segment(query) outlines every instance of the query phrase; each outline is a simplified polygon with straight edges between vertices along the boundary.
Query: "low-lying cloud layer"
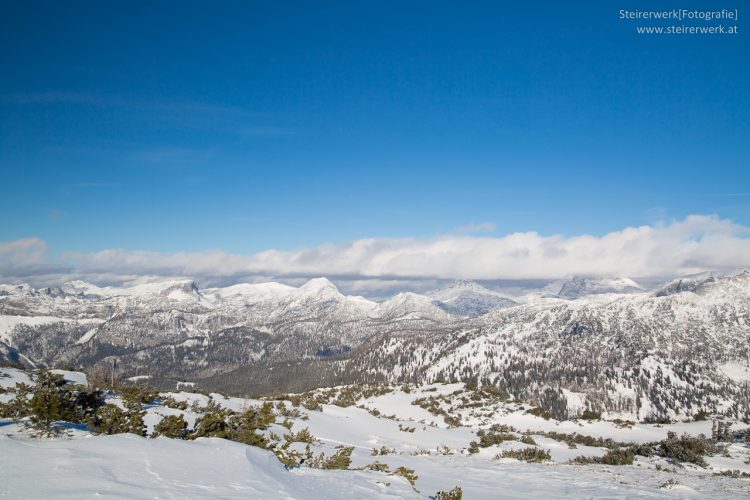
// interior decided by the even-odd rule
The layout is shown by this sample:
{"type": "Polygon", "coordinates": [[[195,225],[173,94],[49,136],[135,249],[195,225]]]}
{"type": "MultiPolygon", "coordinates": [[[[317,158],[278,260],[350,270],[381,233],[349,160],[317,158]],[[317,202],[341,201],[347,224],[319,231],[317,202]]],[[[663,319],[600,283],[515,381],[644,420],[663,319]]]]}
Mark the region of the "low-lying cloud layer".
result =
{"type": "Polygon", "coordinates": [[[269,250],[251,255],[232,254],[219,250],[203,252],[166,254],[157,252],[110,249],[91,253],[65,252],[58,258],[51,257],[48,246],[42,239],[32,238],[0,243],[0,282],[24,282],[52,285],[71,279],[82,279],[98,283],[122,283],[142,277],[190,277],[205,285],[243,281],[292,280],[318,276],[338,277],[353,282],[372,280],[384,283],[442,279],[554,279],[572,276],[626,276],[643,277],[684,275],[709,270],[726,270],[750,266],[750,228],[716,216],[695,215],[666,225],[630,227],[601,236],[544,236],[534,232],[515,233],[500,237],[485,237],[453,234],[429,239],[363,239],[344,244],[328,244],[317,247],[290,251],[269,250]]]}

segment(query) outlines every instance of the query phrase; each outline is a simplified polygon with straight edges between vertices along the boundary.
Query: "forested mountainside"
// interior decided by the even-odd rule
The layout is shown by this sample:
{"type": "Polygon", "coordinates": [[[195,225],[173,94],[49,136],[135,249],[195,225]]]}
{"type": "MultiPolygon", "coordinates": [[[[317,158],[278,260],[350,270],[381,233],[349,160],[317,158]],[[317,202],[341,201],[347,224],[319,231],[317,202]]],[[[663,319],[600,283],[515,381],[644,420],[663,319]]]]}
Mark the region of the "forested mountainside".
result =
{"type": "Polygon", "coordinates": [[[592,280],[574,279],[562,285],[559,294],[521,304],[471,282],[460,282],[427,295],[401,293],[381,303],[341,294],[331,282],[320,277],[296,288],[276,283],[248,284],[201,290],[192,281],[176,281],[121,288],[102,288],[80,282],[39,290],[23,285],[0,285],[0,347],[5,362],[29,365],[70,366],[109,372],[115,363],[118,377],[145,375],[164,386],[186,379],[210,388],[251,395],[365,381],[420,382],[469,380],[496,386],[511,397],[529,400],[566,419],[588,409],[652,419],[691,414],[704,409],[740,418],[747,413],[750,401],[750,274],[746,271],[725,276],[705,275],[671,282],[654,291],[645,291],[629,279],[592,280]]]}

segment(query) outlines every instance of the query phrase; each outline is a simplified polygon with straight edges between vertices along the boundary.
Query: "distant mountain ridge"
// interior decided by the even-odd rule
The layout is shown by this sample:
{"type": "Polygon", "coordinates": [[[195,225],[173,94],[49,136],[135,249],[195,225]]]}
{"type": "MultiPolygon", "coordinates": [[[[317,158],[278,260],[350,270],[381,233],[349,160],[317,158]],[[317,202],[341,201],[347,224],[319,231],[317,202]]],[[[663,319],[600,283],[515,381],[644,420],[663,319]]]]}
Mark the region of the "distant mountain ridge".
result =
{"type": "Polygon", "coordinates": [[[462,280],[457,280],[443,288],[429,293],[428,296],[433,299],[433,303],[448,313],[453,315],[473,317],[480,316],[497,309],[519,305],[516,301],[503,296],[499,293],[488,289],[474,282],[462,280]]]}
{"type": "Polygon", "coordinates": [[[575,299],[590,295],[613,293],[619,294],[628,293],[639,293],[645,290],[630,278],[621,277],[609,278],[597,278],[575,277],[562,284],[558,296],[562,298],[575,299]]]}
{"type": "Polygon", "coordinates": [[[121,376],[151,375],[155,381],[189,380],[239,393],[259,393],[272,390],[300,390],[333,383],[375,381],[478,380],[552,408],[562,416],[573,409],[571,401],[585,400],[587,406],[630,415],[688,415],[697,408],[736,412],[750,401],[747,384],[722,374],[740,373],[750,357],[750,274],[746,271],[725,275],[709,275],[675,280],[650,293],[626,278],[577,278],[560,285],[560,294],[519,303],[476,283],[459,281],[428,294],[400,293],[381,303],[341,293],[331,281],[319,277],[297,288],[277,283],[245,284],[201,290],[191,279],[141,283],[126,287],[100,287],[79,281],[37,290],[27,285],[0,285],[0,361],[32,365],[79,366],[108,371],[115,359],[121,376]]]}

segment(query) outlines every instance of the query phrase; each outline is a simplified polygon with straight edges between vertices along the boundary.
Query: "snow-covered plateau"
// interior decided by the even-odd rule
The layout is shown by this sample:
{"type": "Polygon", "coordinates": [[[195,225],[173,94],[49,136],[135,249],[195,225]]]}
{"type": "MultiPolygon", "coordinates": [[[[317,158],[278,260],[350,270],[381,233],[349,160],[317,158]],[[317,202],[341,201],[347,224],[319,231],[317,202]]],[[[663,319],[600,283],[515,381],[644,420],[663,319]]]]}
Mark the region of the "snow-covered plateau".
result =
{"type": "MultiPolygon", "coordinates": [[[[101,410],[120,407],[122,422],[139,417],[138,432],[116,433],[103,422],[87,424],[56,421],[54,436],[40,435],[32,417],[0,419],[0,495],[12,498],[423,498],[454,498],[459,488],[464,498],[746,498],[750,493],[750,435],[747,424],[716,415],[684,422],[653,424],[593,418],[560,421],[538,413],[530,405],[511,400],[494,390],[460,383],[413,386],[343,386],[297,394],[287,394],[261,400],[229,397],[217,393],[155,392],[134,408],[125,388],[103,393],[96,415],[112,415],[101,410]],[[260,415],[264,402],[272,416],[257,426],[256,446],[245,445],[246,435],[230,433],[233,415],[260,415]],[[679,443],[710,443],[703,457],[674,455],[685,451],[679,443]],[[167,416],[185,423],[181,435],[169,437],[163,425],[167,416]],[[636,450],[623,465],[602,459],[619,450],[636,450]],[[218,427],[216,415],[230,426],[218,427]],[[321,455],[343,460],[320,460],[321,455]],[[717,423],[725,427],[717,435],[717,423]],[[453,491],[454,497],[438,495],[453,491]]],[[[0,369],[0,403],[11,404],[15,397],[33,401],[38,375],[11,367],[0,369]],[[19,397],[18,382],[31,385],[31,392],[19,397]]],[[[84,374],[60,370],[69,386],[88,383],[84,374]]]]}

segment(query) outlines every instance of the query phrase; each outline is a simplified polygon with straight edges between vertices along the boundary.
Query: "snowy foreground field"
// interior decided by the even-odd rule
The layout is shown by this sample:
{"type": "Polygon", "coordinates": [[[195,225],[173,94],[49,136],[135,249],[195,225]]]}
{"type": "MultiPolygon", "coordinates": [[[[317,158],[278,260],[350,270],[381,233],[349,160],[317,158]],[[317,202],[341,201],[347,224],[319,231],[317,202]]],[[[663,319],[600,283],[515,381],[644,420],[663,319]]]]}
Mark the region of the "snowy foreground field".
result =
{"type": "MultiPolygon", "coordinates": [[[[300,396],[288,395],[273,401],[275,421],[261,431],[269,450],[211,436],[194,439],[151,438],[132,434],[96,435],[84,424],[56,424],[62,431],[56,437],[38,437],[25,420],[0,419],[0,495],[12,498],[77,498],[97,496],[139,498],[430,498],[459,486],[465,498],[595,497],[599,498],[664,497],[747,498],[750,494],[750,444],[732,439],[720,444],[723,451],[705,457],[704,467],[660,456],[636,456],[632,465],[607,465],[599,463],[569,463],[578,457],[603,457],[612,447],[612,441],[633,446],[665,440],[669,433],[712,436],[712,420],[663,424],[646,424],[595,419],[562,422],[529,413],[529,405],[499,400],[491,394],[460,384],[436,384],[422,387],[393,387],[374,390],[351,388],[324,389],[300,396]],[[346,470],[318,467],[310,456],[332,456],[352,446],[346,470]],[[524,449],[549,450],[549,456],[534,464],[503,456],[503,452],[524,449]]],[[[211,401],[238,414],[261,406],[264,401],[180,392],[162,394],[144,407],[146,432],[150,437],[163,417],[182,415],[189,431],[206,416],[205,411],[211,401]]],[[[16,382],[33,383],[26,372],[0,368],[1,404],[12,401],[16,382]]],[[[85,375],[59,371],[72,383],[86,383],[85,375]]],[[[126,408],[118,394],[109,393],[107,403],[126,408]]],[[[729,421],[731,431],[742,431],[747,425],[729,421]]]]}

